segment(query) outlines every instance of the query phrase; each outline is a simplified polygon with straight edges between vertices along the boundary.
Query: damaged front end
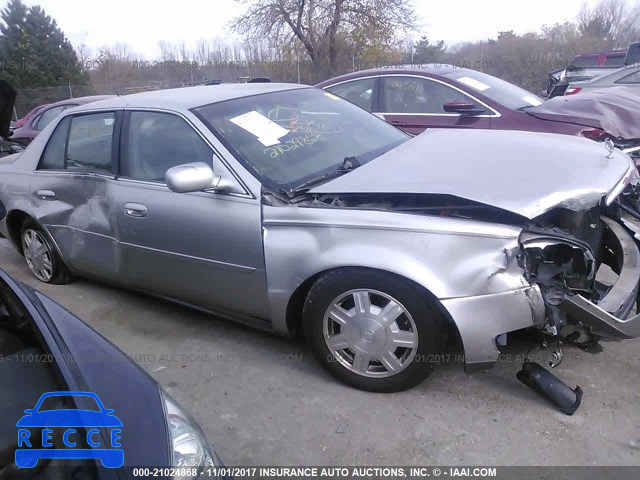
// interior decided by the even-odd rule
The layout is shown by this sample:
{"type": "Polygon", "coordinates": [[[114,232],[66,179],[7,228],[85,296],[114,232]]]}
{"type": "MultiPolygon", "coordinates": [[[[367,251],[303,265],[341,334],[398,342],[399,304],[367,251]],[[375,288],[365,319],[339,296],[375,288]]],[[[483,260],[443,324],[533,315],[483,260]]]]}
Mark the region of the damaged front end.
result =
{"type": "Polygon", "coordinates": [[[640,278],[640,253],[637,240],[640,236],[640,216],[638,212],[638,187],[632,182],[621,195],[587,211],[554,210],[537,219],[535,226],[525,228],[520,237],[520,250],[518,261],[528,282],[539,286],[545,302],[547,321],[544,328],[545,333],[564,343],[573,343],[585,348],[592,347],[600,337],[616,339],[640,337],[640,316],[629,317],[637,301],[640,278]]]}
{"type": "MultiPolygon", "coordinates": [[[[539,287],[545,304],[546,322],[541,328],[544,334],[542,345],[556,344],[547,366],[556,367],[562,360],[561,344],[572,344],[592,353],[599,353],[602,349],[598,342],[601,338],[626,339],[640,336],[640,314],[632,315],[633,307],[638,305],[638,294],[640,282],[640,251],[638,247],[640,236],[640,189],[636,173],[629,178],[625,178],[600,205],[585,211],[555,209],[538,218],[534,225],[524,228],[519,239],[520,250],[517,259],[527,281],[539,287]]],[[[520,381],[555,405],[566,414],[572,415],[580,405],[583,393],[579,385],[573,390],[541,365],[527,360],[516,376],[520,381]]]]}

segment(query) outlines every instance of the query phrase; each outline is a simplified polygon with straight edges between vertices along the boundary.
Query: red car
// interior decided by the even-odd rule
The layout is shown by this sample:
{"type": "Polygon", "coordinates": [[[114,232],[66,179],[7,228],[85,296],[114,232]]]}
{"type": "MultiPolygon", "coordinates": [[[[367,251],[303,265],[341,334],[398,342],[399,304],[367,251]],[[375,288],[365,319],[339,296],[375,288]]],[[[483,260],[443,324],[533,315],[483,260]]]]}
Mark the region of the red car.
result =
{"type": "Polygon", "coordinates": [[[429,128],[472,128],[531,131],[584,136],[600,142],[610,137],[618,147],[625,150],[640,143],[640,116],[637,97],[626,91],[624,95],[609,95],[605,101],[594,92],[592,102],[584,96],[580,103],[567,104],[566,97],[560,97],[544,102],[540,97],[506,81],[478,71],[446,65],[431,64],[416,68],[402,66],[361,71],[324,81],[317,86],[341,97],[379,116],[409,134],[416,135],[429,128]]]}
{"type": "Polygon", "coordinates": [[[54,119],[65,110],[77,106],[92,102],[109,98],[113,95],[98,95],[94,96],[89,96],[73,98],[38,107],[27,114],[22,125],[14,129],[13,133],[8,139],[12,141],[24,145],[29,143],[54,119]]]}
{"type": "Polygon", "coordinates": [[[17,120],[13,126],[13,130],[20,128],[31,118],[42,110],[50,105],[51,104],[43,104],[45,105],[41,105],[34,108],[30,111],[23,117],[17,120]]]}

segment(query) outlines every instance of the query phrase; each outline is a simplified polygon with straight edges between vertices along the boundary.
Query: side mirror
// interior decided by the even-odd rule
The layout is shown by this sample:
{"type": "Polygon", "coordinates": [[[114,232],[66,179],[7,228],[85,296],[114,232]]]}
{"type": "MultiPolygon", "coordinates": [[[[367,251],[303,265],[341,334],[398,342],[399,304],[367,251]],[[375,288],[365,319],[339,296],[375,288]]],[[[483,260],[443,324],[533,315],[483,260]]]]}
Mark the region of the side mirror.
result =
{"type": "Polygon", "coordinates": [[[219,182],[220,178],[216,177],[211,166],[203,162],[196,162],[175,166],[166,171],[166,182],[169,189],[177,193],[181,193],[194,192],[216,187],[219,182]]]}
{"type": "Polygon", "coordinates": [[[477,115],[481,114],[486,113],[486,110],[478,107],[474,104],[469,102],[459,101],[445,103],[443,106],[444,111],[450,113],[457,113],[461,115],[477,115]]]}

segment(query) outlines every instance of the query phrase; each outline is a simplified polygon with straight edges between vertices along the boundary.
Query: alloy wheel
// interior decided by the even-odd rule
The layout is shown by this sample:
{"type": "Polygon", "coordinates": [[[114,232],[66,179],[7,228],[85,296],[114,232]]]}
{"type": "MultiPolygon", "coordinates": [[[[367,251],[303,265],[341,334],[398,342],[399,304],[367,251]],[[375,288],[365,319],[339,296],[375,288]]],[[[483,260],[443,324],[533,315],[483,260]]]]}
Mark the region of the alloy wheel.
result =
{"type": "Polygon", "coordinates": [[[335,298],[325,312],[323,320],[323,333],[325,342],[334,359],[347,369],[362,376],[378,378],[396,375],[409,366],[414,359],[418,348],[418,332],[415,322],[407,309],[396,299],[380,291],[366,289],[350,290],[335,298]]]}
{"type": "Polygon", "coordinates": [[[54,272],[53,259],[53,255],[47,242],[42,233],[30,228],[24,230],[22,237],[22,243],[24,255],[28,266],[36,277],[43,282],[51,282],[54,272]]]}

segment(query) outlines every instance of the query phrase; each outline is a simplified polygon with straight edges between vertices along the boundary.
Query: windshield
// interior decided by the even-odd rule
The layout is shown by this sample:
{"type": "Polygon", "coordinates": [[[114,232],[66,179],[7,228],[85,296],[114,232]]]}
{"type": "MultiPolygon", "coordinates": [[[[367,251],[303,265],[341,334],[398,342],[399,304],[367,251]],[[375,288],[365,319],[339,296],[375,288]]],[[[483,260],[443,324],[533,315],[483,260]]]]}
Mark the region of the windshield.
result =
{"type": "Polygon", "coordinates": [[[517,110],[533,106],[541,105],[542,101],[538,96],[524,89],[493,76],[472,70],[464,69],[453,71],[444,75],[444,76],[455,80],[491,99],[491,100],[510,109],[517,110]]]}
{"type": "Polygon", "coordinates": [[[408,136],[382,120],[354,105],[330,93],[317,89],[306,88],[270,93],[236,99],[199,107],[194,110],[226,146],[266,187],[289,190],[342,168],[346,158],[356,157],[358,164],[365,163],[407,140],[408,136]]]}
{"type": "MultiPolygon", "coordinates": [[[[74,399],[78,397],[78,395],[55,395],[53,396],[49,396],[43,399],[42,403],[38,409],[38,412],[57,410],[61,408],[61,405],[74,406],[74,399]]],[[[88,406],[90,411],[101,411],[97,403],[93,397],[85,395],[81,395],[88,406]]]]}

